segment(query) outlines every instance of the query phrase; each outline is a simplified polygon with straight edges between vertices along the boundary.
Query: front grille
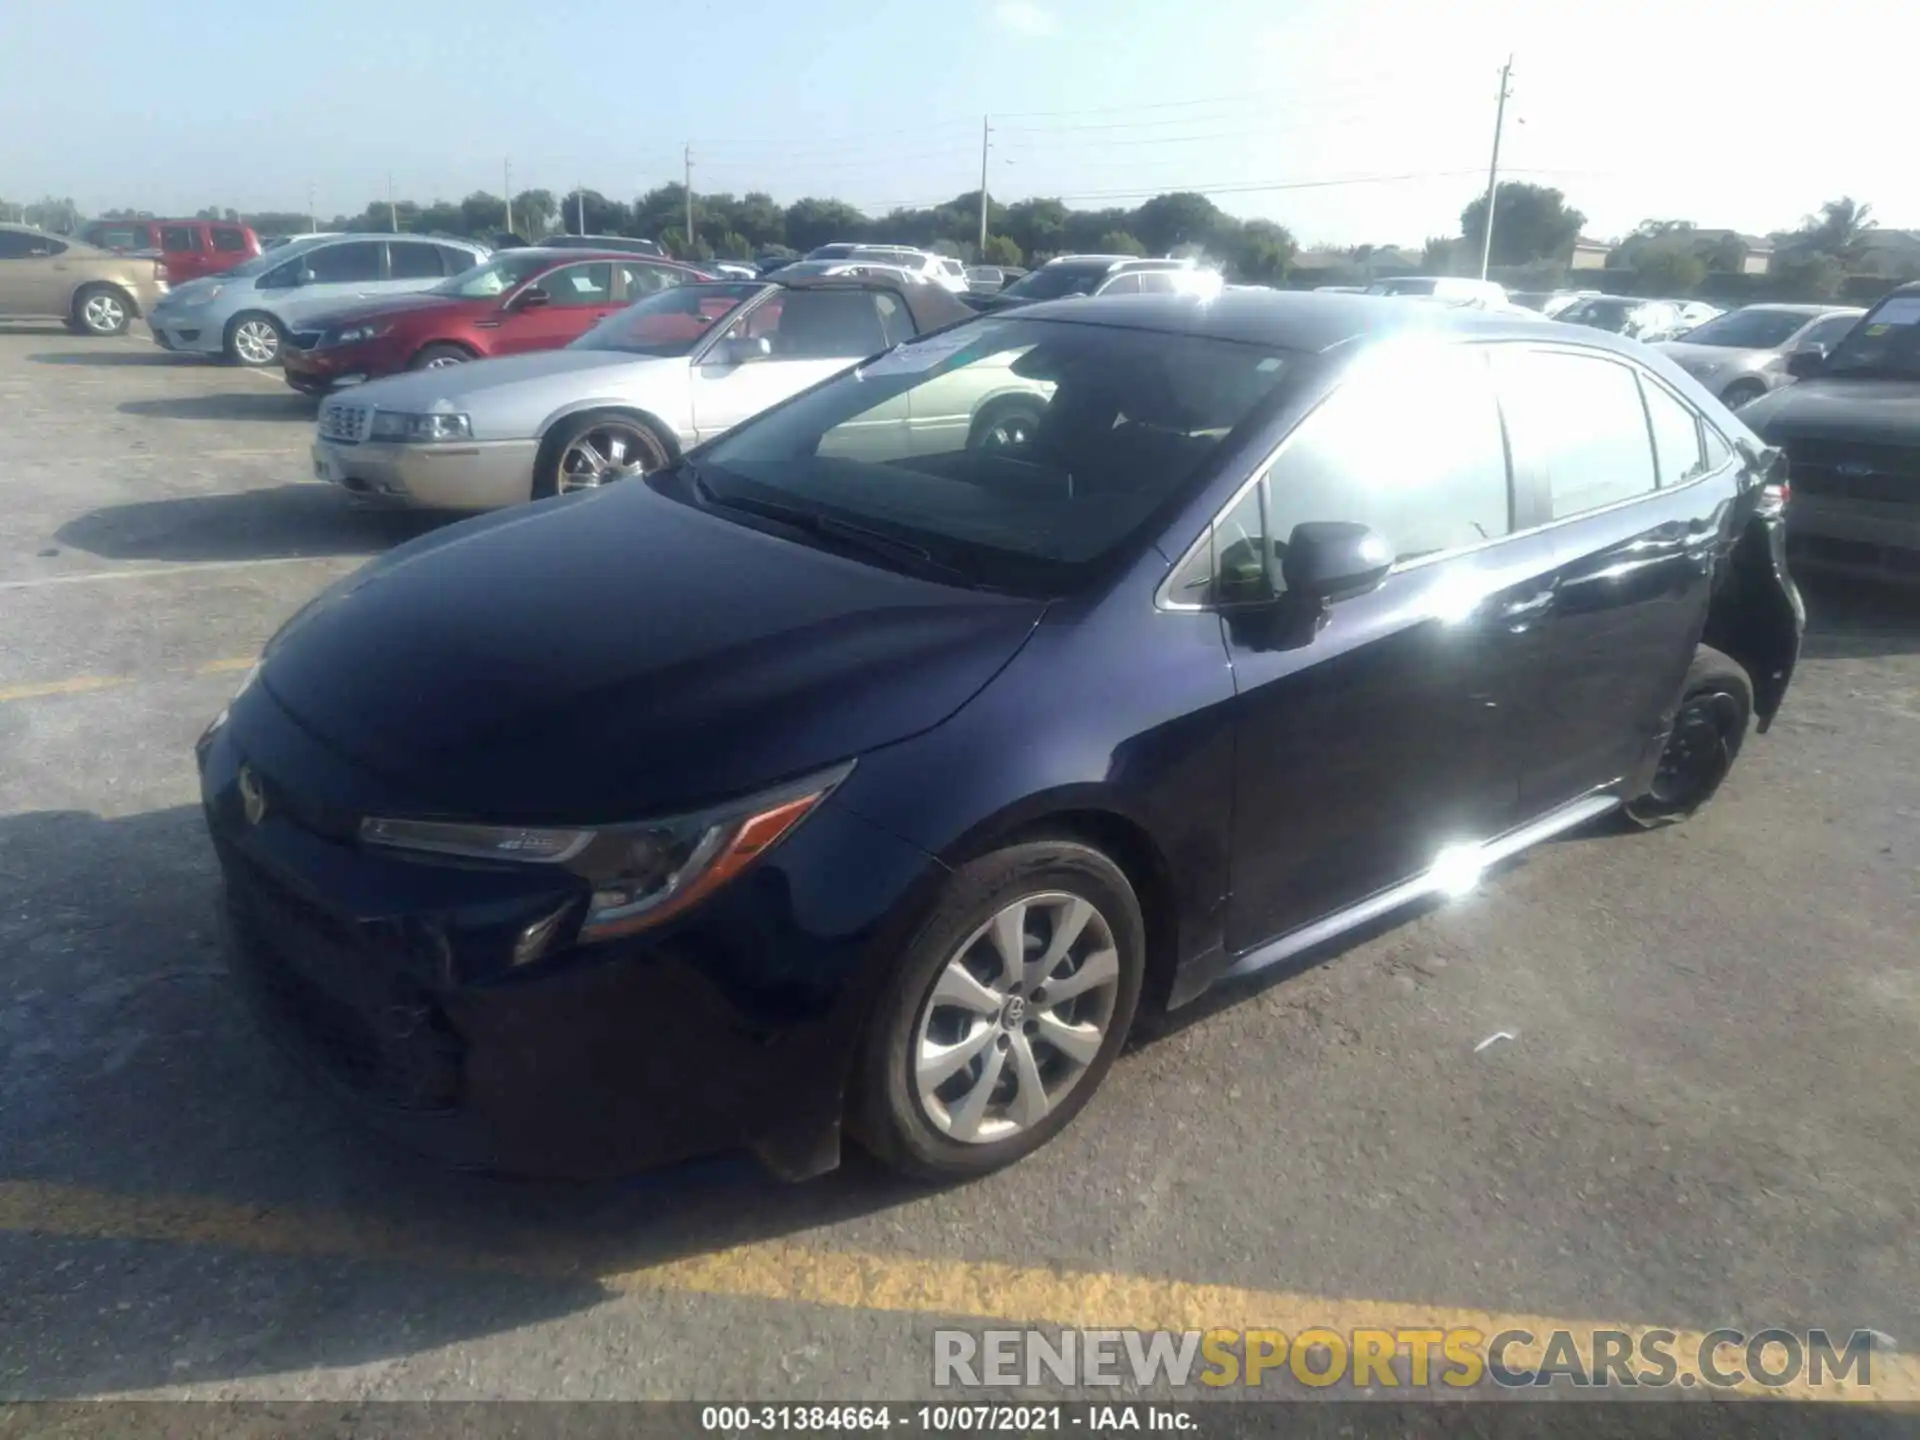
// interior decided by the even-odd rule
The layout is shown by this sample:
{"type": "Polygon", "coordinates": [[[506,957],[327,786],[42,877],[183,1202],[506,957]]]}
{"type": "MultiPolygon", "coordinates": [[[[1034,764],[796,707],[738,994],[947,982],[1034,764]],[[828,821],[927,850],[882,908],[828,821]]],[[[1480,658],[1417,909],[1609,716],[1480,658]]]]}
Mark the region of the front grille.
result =
{"type": "Polygon", "coordinates": [[[341,443],[354,444],[365,439],[370,425],[372,412],[369,407],[344,404],[330,404],[322,409],[319,419],[319,433],[323,438],[341,443]]]}
{"type": "Polygon", "coordinates": [[[1920,448],[1836,440],[1789,440],[1786,445],[1789,481],[1796,492],[1830,498],[1920,506],[1920,448]]]}
{"type": "Polygon", "coordinates": [[[242,983],[281,1034],[348,1089],[374,1102],[409,1112],[445,1112],[458,1108],[462,1046],[431,995],[405,978],[393,957],[368,944],[355,926],[301,896],[229,846],[221,846],[229,915],[235,932],[234,962],[242,983]]]}

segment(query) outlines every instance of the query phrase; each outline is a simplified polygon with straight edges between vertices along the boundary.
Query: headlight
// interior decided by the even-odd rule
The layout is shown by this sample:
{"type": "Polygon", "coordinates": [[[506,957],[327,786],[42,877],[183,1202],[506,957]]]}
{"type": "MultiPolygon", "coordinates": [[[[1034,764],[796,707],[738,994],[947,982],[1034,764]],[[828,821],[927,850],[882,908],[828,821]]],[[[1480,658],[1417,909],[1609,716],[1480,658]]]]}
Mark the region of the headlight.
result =
{"type": "Polygon", "coordinates": [[[329,343],[336,345],[345,345],[363,342],[386,335],[392,328],[391,324],[363,324],[344,329],[334,335],[329,343]]]}
{"type": "Polygon", "coordinates": [[[225,288],[223,285],[216,284],[202,291],[182,296],[171,297],[181,306],[199,306],[207,304],[218,298],[225,288]]]}
{"type": "Polygon", "coordinates": [[[470,416],[463,414],[441,413],[422,414],[376,411],[372,421],[370,434],[372,439],[417,443],[430,443],[471,439],[470,416]]]}
{"type": "Polygon", "coordinates": [[[576,939],[580,942],[599,941],[644,930],[689,907],[733,878],[798,825],[852,771],[852,761],[798,782],[702,812],[665,820],[592,828],[487,825],[368,817],[359,826],[361,844],[380,848],[520,863],[557,865],[583,877],[591,886],[591,896],[576,939]]]}

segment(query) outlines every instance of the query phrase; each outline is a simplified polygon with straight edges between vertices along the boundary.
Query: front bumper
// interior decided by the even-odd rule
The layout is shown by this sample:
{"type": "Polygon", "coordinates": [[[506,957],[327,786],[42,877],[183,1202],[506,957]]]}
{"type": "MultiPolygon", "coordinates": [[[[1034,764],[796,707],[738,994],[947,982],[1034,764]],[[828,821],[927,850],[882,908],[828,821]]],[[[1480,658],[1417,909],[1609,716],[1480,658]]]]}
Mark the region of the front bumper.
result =
{"type": "Polygon", "coordinates": [[[658,936],[561,949],[515,970],[507,941],[526,924],[581,898],[583,881],[550,867],[431,863],[370,853],[352,841],[355,812],[406,801],[312,740],[256,685],[199,749],[204,810],[223,874],[231,966],[241,992],[280,1045],[365,1122],[402,1143],[462,1167],[587,1179],[747,1147],[779,1174],[800,1179],[837,1163],[843,1091],[877,977],[937,877],[935,861],[830,801],[745,874],[658,936]],[[238,777],[243,760],[258,780],[266,809],[249,823],[238,777]]]}
{"type": "Polygon", "coordinates": [[[337,389],[395,373],[402,368],[377,341],[361,344],[310,349],[301,349],[289,344],[281,351],[284,377],[290,386],[305,393],[325,394],[337,389]]]}
{"type": "Polygon", "coordinates": [[[348,444],[323,439],[314,441],[312,455],[315,477],[337,485],[365,502],[413,508],[464,511],[490,510],[530,501],[538,442],[533,439],[432,445],[367,442],[348,444]]]}
{"type": "Polygon", "coordinates": [[[1795,567],[1819,568],[1911,583],[1920,581],[1920,503],[1898,503],[1796,493],[1786,511],[1788,545],[1795,567]]]}
{"type": "Polygon", "coordinates": [[[224,350],[224,335],[221,324],[211,322],[206,314],[192,310],[171,311],[158,307],[147,316],[147,324],[157,344],[170,351],[219,355],[224,350]]]}

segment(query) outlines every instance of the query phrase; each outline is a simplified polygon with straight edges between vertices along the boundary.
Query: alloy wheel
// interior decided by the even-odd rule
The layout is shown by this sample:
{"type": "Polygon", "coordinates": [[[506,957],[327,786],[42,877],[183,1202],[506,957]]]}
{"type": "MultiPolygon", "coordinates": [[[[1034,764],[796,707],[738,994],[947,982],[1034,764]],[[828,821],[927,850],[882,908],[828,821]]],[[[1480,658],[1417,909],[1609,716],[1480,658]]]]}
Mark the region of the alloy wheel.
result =
{"type": "Polygon", "coordinates": [[[1114,933],[1107,918],[1083,897],[1063,892],[1043,892],[1009,902],[962,943],[939,972],[922,1009],[914,1040],[912,1081],[924,1115],[938,1131],[956,1141],[983,1144],[1006,1140],[1039,1124],[1079,1082],[1101,1052],[1111,1028],[1120,989],[1121,969],[1114,933]]]}
{"type": "Polygon", "coordinates": [[[268,364],[278,356],[279,336],[272,323],[263,319],[248,319],[234,328],[234,350],[245,363],[259,365],[268,364]]]}
{"type": "Polygon", "coordinates": [[[448,368],[464,363],[461,357],[443,354],[430,360],[420,368],[427,369],[448,368]]]}
{"type": "Polygon", "coordinates": [[[114,295],[107,293],[96,293],[85,299],[82,308],[82,320],[88,329],[101,334],[116,334],[127,325],[127,314],[124,304],[114,295]]]}
{"type": "Polygon", "coordinates": [[[575,438],[561,455],[557,491],[564,494],[641,476],[659,467],[664,460],[657,442],[637,426],[614,421],[599,424],[575,438]]]}
{"type": "Polygon", "coordinates": [[[983,427],[977,441],[977,448],[986,451],[1008,450],[1025,446],[1031,442],[1035,426],[1035,416],[1025,410],[1013,410],[1004,413],[983,427]]]}

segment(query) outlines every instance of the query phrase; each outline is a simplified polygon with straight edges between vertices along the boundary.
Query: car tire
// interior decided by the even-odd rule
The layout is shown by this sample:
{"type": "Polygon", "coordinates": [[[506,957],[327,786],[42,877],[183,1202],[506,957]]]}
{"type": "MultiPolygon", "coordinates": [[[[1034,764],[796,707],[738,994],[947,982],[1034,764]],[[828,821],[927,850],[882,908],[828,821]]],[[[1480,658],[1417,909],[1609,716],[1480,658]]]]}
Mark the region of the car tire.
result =
{"type": "Polygon", "coordinates": [[[284,341],[284,332],[277,319],[264,312],[251,311],[239,313],[228,322],[223,335],[223,351],[229,362],[252,368],[266,367],[279,361],[284,341]]]}
{"type": "Polygon", "coordinates": [[[1138,1003],[1145,967],[1145,929],[1138,900],[1124,873],[1100,850],[1060,839],[1017,844],[971,861],[955,873],[889,979],[861,1043],[848,1117],[851,1134],[882,1164],[918,1180],[953,1183],[1012,1164],[1048,1142],[1070,1123],[1101,1083],[1123,1045],[1138,1003]],[[1016,943],[1026,967],[1012,980],[1001,956],[1016,943]],[[1060,944],[1066,947],[1044,976],[1037,969],[1060,944]]]}
{"type": "Polygon", "coordinates": [[[69,325],[77,334],[110,337],[126,333],[136,307],[126,293],[115,286],[104,284],[90,284],[81,287],[74,295],[69,325]]]}
{"type": "Polygon", "coordinates": [[[1029,396],[1008,396],[989,402],[974,419],[968,434],[967,449],[994,451],[1015,449],[1030,443],[1045,410],[1045,403],[1029,396]]]}
{"type": "Polygon", "coordinates": [[[463,346],[445,342],[426,345],[408,363],[408,370],[421,370],[438,368],[470,362],[476,357],[463,346]]]}
{"type": "Polygon", "coordinates": [[[622,411],[590,411],[562,420],[543,437],[534,468],[532,498],[538,500],[598,487],[616,480],[644,475],[671,463],[678,450],[654,425],[637,416],[622,411]],[[584,450],[603,462],[597,473],[584,450]]]}
{"type": "Polygon", "coordinates": [[[1743,666],[1719,651],[1701,644],[1686,675],[1674,721],[1653,782],[1647,793],[1629,800],[1624,808],[1628,821],[1642,828],[1655,828],[1686,819],[1704,807],[1717,792],[1740,752],[1753,712],[1752,681],[1743,666]]]}
{"type": "Polygon", "coordinates": [[[1765,394],[1767,389],[1761,381],[1743,380],[1728,387],[1721,397],[1723,403],[1729,410],[1735,410],[1765,394]]]}

